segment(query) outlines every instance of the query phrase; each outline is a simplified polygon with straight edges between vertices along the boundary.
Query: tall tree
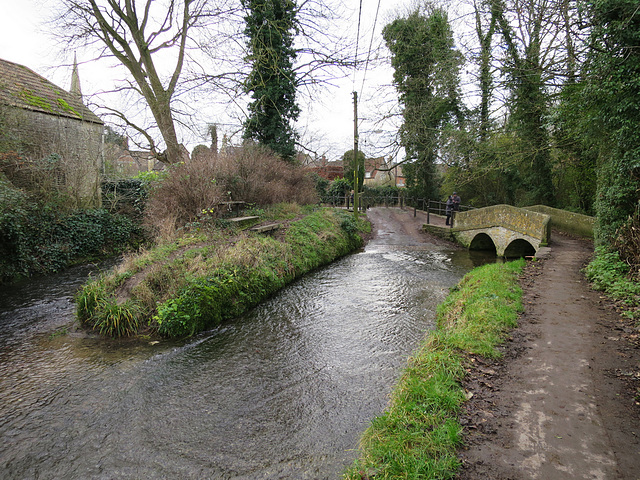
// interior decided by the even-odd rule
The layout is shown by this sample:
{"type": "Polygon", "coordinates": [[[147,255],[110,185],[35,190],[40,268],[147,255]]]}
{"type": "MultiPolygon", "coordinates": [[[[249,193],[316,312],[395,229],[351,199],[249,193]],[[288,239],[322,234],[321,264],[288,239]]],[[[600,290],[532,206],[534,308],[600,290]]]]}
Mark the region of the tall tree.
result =
{"type": "Polygon", "coordinates": [[[183,160],[183,148],[178,139],[172,103],[184,64],[186,47],[190,29],[204,16],[205,0],[167,0],[162,2],[151,0],[62,0],[63,11],[58,21],[59,35],[74,43],[97,44],[104,54],[115,57],[128,71],[133,79],[128,87],[143,97],[151,111],[167,149],[159,152],[159,147],[148,131],[120,112],[115,112],[132,127],[145,136],[154,155],[163,162],[174,163],[183,160]],[[173,68],[168,76],[163,73],[168,61],[173,63],[173,68]]]}
{"type": "Polygon", "coordinates": [[[445,125],[461,120],[459,81],[459,69],[463,58],[454,47],[452,31],[445,10],[427,7],[428,11],[424,14],[419,8],[405,18],[398,18],[384,27],[383,37],[391,53],[391,63],[394,70],[393,78],[402,108],[403,122],[400,133],[401,143],[405,150],[407,161],[403,168],[407,181],[407,185],[413,194],[427,198],[437,198],[438,182],[435,165],[438,156],[440,133],[445,125]]]}
{"type": "Polygon", "coordinates": [[[516,29],[509,23],[505,5],[502,0],[491,0],[492,14],[496,20],[506,48],[507,56],[505,70],[510,79],[508,86],[512,96],[510,126],[517,135],[520,160],[519,164],[524,194],[521,203],[541,203],[549,205],[553,204],[553,188],[549,147],[550,143],[549,135],[545,125],[548,108],[549,97],[545,89],[545,76],[551,72],[546,72],[543,63],[544,32],[550,17],[549,8],[546,2],[529,1],[529,7],[517,13],[525,23],[520,23],[520,37],[516,36],[516,29]]]}
{"type": "Polygon", "coordinates": [[[480,49],[478,57],[479,69],[480,101],[478,134],[480,142],[484,142],[487,138],[490,124],[490,105],[493,88],[493,80],[491,71],[492,53],[492,42],[496,27],[496,17],[491,14],[489,24],[485,29],[483,26],[483,19],[480,7],[474,1],[475,13],[475,30],[480,49]]]}
{"type": "Polygon", "coordinates": [[[288,161],[293,161],[295,157],[295,147],[297,136],[292,124],[299,116],[300,110],[296,102],[296,77],[293,67],[296,54],[293,44],[297,26],[296,15],[296,4],[291,0],[241,0],[246,12],[245,19],[249,53],[246,59],[252,64],[252,70],[245,83],[245,92],[251,93],[252,101],[249,105],[249,115],[244,124],[244,138],[254,140],[270,149],[288,161]]]}
{"type": "Polygon", "coordinates": [[[597,185],[596,206],[597,223],[596,238],[600,244],[608,244],[615,240],[618,229],[636,209],[640,198],[640,115],[640,15],[637,0],[585,0],[590,17],[591,33],[590,43],[591,51],[583,70],[583,87],[579,90],[582,100],[582,116],[587,147],[597,151],[599,166],[597,185]]]}

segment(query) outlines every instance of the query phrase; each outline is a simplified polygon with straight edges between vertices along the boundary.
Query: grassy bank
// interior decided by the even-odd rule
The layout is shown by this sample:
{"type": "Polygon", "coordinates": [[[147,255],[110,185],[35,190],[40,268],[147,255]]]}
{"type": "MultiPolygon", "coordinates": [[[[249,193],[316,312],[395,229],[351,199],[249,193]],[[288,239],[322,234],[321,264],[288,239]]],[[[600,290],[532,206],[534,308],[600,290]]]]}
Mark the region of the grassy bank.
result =
{"type": "Polygon", "coordinates": [[[467,274],[438,308],[437,329],[428,335],[421,346],[409,360],[408,364],[392,394],[389,406],[383,414],[373,420],[361,439],[360,456],[344,477],[349,480],[384,479],[449,479],[455,477],[459,464],[456,452],[462,441],[462,429],[457,416],[466,397],[460,382],[466,374],[470,354],[493,358],[501,356],[497,346],[502,342],[507,332],[516,325],[518,314],[522,307],[521,302],[522,292],[518,283],[518,277],[524,266],[524,260],[503,264],[493,264],[480,267],[467,274]]]}
{"type": "Polygon", "coordinates": [[[239,315],[256,305],[299,276],[355,250],[363,245],[362,234],[370,227],[364,221],[356,222],[352,215],[336,209],[304,209],[296,205],[282,206],[262,213],[262,218],[282,222],[284,227],[273,236],[229,228],[224,229],[203,225],[176,240],[130,258],[114,271],[85,285],[76,296],[78,317],[83,323],[108,335],[158,334],[167,337],[182,337],[210,328],[225,320],[239,315]]]}

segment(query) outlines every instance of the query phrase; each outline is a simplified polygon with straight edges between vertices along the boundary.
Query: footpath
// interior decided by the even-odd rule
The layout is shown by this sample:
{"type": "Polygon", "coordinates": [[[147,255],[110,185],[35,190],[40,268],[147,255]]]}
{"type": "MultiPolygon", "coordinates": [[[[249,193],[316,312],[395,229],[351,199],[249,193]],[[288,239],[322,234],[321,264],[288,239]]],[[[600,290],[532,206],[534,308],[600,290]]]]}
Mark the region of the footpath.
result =
{"type": "Polygon", "coordinates": [[[561,479],[640,480],[640,340],[632,322],[620,316],[609,301],[590,288],[581,271],[593,252],[592,243],[554,233],[548,258],[529,264],[522,282],[524,310],[518,325],[503,348],[504,357],[498,361],[476,361],[465,386],[471,398],[466,404],[462,420],[466,433],[466,444],[460,456],[463,464],[458,480],[550,480],[561,479]]]}

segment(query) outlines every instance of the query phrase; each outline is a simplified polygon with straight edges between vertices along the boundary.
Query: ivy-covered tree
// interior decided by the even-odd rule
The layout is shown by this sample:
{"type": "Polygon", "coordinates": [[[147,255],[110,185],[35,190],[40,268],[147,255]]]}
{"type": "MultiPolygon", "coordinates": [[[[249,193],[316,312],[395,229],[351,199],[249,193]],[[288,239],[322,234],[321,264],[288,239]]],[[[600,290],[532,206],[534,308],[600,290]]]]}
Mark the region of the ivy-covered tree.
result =
{"type": "Polygon", "coordinates": [[[523,12],[516,11],[521,22],[517,28],[509,22],[509,16],[515,9],[508,11],[503,0],[491,0],[492,15],[502,36],[507,55],[502,70],[510,77],[507,86],[511,93],[511,104],[509,121],[507,127],[517,135],[516,156],[520,157],[518,164],[522,193],[519,203],[526,204],[540,203],[550,205],[554,204],[554,198],[549,147],[550,143],[549,133],[545,124],[548,113],[549,96],[546,89],[546,83],[551,75],[544,62],[549,50],[544,49],[546,38],[550,34],[546,24],[553,18],[547,11],[548,7],[539,2],[531,2],[523,12]]]}
{"type": "Polygon", "coordinates": [[[297,135],[291,123],[299,117],[300,109],[296,102],[296,76],[292,65],[297,55],[293,45],[297,25],[296,16],[297,10],[295,2],[291,0],[241,0],[245,11],[245,32],[248,44],[248,52],[247,60],[252,64],[252,69],[245,83],[245,92],[251,94],[252,102],[248,105],[249,115],[244,124],[244,138],[256,141],[260,144],[269,148],[284,159],[290,161],[295,160],[295,147],[297,135]]]}
{"type": "Polygon", "coordinates": [[[342,157],[344,177],[351,185],[354,189],[355,172],[357,163],[359,167],[358,173],[359,171],[358,180],[359,190],[362,190],[362,186],[364,181],[364,171],[365,157],[364,152],[358,149],[357,159],[354,159],[354,150],[352,149],[344,153],[342,157]]]}
{"type": "Polygon", "coordinates": [[[585,139],[589,140],[588,147],[597,152],[599,164],[595,207],[597,219],[596,239],[599,244],[609,244],[615,239],[617,230],[636,209],[640,196],[640,84],[640,19],[637,0],[586,0],[587,11],[591,16],[591,51],[583,70],[583,87],[580,91],[584,124],[585,139]]]}
{"type": "Polygon", "coordinates": [[[402,167],[407,179],[407,186],[411,194],[426,198],[437,198],[438,182],[435,165],[439,150],[441,133],[448,124],[460,122],[462,118],[459,87],[459,70],[463,57],[454,47],[452,31],[445,11],[434,7],[425,13],[418,9],[405,18],[398,18],[384,27],[383,37],[391,53],[391,63],[394,70],[394,84],[399,94],[399,100],[402,108],[403,122],[400,133],[401,143],[405,150],[407,163],[402,167]]]}

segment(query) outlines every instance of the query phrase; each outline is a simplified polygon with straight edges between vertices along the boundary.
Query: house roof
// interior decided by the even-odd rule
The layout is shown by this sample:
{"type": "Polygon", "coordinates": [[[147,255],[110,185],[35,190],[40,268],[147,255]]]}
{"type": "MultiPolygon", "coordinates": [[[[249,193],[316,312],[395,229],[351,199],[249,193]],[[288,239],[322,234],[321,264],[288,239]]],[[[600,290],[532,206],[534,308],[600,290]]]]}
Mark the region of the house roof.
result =
{"type": "Polygon", "coordinates": [[[102,120],[84,105],[79,97],[68,92],[26,67],[15,63],[0,59],[0,104],[8,105],[34,111],[81,120],[94,123],[103,124],[102,120]]]}

